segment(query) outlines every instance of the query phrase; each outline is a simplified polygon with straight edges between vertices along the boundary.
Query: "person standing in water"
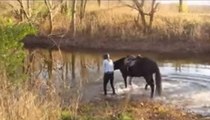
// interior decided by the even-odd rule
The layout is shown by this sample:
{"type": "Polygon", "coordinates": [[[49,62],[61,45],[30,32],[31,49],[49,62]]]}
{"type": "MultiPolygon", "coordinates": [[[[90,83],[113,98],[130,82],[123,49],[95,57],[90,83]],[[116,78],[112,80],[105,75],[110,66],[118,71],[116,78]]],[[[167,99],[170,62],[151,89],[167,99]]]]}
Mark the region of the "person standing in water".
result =
{"type": "Polygon", "coordinates": [[[104,95],[107,95],[107,84],[110,80],[111,87],[113,91],[113,94],[116,94],[115,91],[113,83],[114,83],[114,66],[113,62],[110,58],[110,56],[108,53],[104,55],[103,58],[104,58],[103,63],[103,70],[104,74],[103,81],[104,95]]]}

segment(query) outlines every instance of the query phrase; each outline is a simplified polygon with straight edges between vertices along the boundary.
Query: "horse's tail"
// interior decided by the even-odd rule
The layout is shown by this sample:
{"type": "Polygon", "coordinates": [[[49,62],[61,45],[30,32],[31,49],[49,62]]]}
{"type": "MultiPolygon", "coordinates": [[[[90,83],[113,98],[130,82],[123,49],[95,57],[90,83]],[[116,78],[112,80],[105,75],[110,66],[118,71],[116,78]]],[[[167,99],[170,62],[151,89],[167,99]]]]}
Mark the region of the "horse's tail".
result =
{"type": "Polygon", "coordinates": [[[159,68],[157,67],[155,75],[156,89],[156,93],[160,96],[162,91],[162,87],[161,76],[159,68]]]}

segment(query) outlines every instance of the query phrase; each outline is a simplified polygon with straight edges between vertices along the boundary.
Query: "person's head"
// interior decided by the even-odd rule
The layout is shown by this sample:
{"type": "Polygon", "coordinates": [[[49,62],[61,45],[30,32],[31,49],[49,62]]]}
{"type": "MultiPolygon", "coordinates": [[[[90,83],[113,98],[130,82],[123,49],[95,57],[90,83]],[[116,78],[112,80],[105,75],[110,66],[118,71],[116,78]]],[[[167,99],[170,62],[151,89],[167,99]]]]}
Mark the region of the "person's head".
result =
{"type": "Polygon", "coordinates": [[[104,54],[103,58],[105,59],[109,59],[110,57],[109,53],[105,53],[107,54],[104,54]]]}

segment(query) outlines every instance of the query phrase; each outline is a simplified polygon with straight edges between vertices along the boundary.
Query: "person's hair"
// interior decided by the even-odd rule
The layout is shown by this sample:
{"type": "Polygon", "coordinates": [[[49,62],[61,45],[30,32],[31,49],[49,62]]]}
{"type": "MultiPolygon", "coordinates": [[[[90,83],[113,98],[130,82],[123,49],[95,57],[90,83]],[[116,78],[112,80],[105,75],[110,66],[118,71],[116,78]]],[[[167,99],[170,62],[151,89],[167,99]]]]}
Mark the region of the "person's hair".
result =
{"type": "Polygon", "coordinates": [[[103,55],[104,60],[105,59],[108,59],[109,57],[109,53],[107,53],[103,55]]]}

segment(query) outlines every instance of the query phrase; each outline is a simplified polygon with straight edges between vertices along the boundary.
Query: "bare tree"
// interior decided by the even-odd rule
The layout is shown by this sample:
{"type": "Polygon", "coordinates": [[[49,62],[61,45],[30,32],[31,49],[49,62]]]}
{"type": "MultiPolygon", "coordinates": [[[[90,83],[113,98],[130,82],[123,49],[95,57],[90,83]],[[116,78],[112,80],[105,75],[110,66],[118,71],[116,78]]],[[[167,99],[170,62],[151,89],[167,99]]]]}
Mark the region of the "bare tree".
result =
{"type": "Polygon", "coordinates": [[[59,10],[60,6],[63,4],[64,0],[58,4],[53,4],[51,0],[44,0],[46,6],[48,10],[48,17],[50,25],[49,30],[49,34],[51,34],[53,30],[53,19],[55,15],[56,15],[59,10]]]}
{"type": "Polygon", "coordinates": [[[30,5],[31,1],[29,0],[25,1],[27,2],[27,11],[29,16],[31,16],[31,3],[30,5]]]}
{"type": "Polygon", "coordinates": [[[88,0],[81,0],[80,3],[80,19],[81,21],[84,17],[86,7],[87,1],[88,0]]]}
{"type": "Polygon", "coordinates": [[[158,6],[158,3],[156,3],[156,0],[154,0],[152,1],[151,10],[149,16],[150,16],[149,27],[148,29],[151,30],[154,17],[154,15],[158,6]]]}
{"type": "Polygon", "coordinates": [[[65,13],[65,15],[68,11],[68,0],[60,0],[61,6],[61,13],[65,13]]]}
{"type": "MultiPolygon", "coordinates": [[[[72,0],[72,2],[71,6],[72,4],[71,9],[71,18],[70,31],[71,36],[72,34],[73,39],[75,39],[76,33],[76,21],[77,9],[76,11],[77,5],[77,0],[72,0]]],[[[79,11],[80,9],[79,13],[80,19],[81,21],[84,17],[87,3],[88,0],[80,0],[80,6],[79,11]]],[[[100,6],[101,4],[101,0],[97,0],[98,5],[100,6]]]]}
{"type": "Polygon", "coordinates": [[[50,24],[49,22],[50,25],[49,30],[49,34],[51,34],[53,30],[53,23],[52,10],[53,9],[51,4],[50,4],[49,0],[46,0],[44,1],[46,6],[47,6],[49,17],[49,19],[48,17],[50,24]]]}
{"type": "Polygon", "coordinates": [[[147,14],[144,10],[145,0],[141,0],[141,2],[140,2],[137,0],[132,0],[134,4],[134,6],[128,5],[126,5],[132,8],[137,10],[138,12],[138,17],[136,20],[135,18],[135,23],[136,23],[138,27],[140,27],[139,20],[139,16],[141,19],[141,20],[143,28],[143,32],[146,33],[150,31],[152,27],[152,24],[154,19],[154,15],[159,4],[160,3],[156,3],[156,0],[152,0],[150,12],[148,13],[147,14]],[[149,17],[149,23],[147,22],[146,17],[149,17]]]}
{"type": "Polygon", "coordinates": [[[25,19],[26,18],[29,22],[30,20],[30,16],[31,14],[29,8],[30,10],[30,5],[29,0],[25,1],[27,2],[27,7],[25,7],[23,1],[21,0],[17,0],[18,4],[19,2],[20,8],[20,13],[19,13],[21,17],[21,20],[24,21],[25,19]]]}

